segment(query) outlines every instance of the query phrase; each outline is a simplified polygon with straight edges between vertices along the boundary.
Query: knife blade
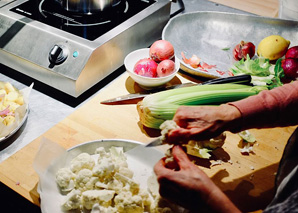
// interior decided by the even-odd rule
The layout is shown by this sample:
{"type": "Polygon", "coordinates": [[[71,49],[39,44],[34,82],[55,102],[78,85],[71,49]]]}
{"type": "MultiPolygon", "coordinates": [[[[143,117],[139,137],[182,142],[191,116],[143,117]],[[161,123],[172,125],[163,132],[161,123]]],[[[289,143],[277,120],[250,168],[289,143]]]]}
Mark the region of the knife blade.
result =
{"type": "Polygon", "coordinates": [[[159,137],[157,138],[145,145],[145,147],[153,147],[163,145],[163,143],[161,137],[159,137]]]}
{"type": "Polygon", "coordinates": [[[151,94],[162,91],[179,88],[186,87],[194,86],[197,85],[197,84],[189,82],[189,83],[178,84],[164,87],[150,90],[145,90],[144,92],[140,93],[133,93],[125,95],[110,99],[99,102],[102,104],[112,105],[117,104],[130,104],[135,103],[141,100],[145,97],[151,94]],[[133,103],[132,101],[133,99],[133,103]]]}
{"type": "Polygon", "coordinates": [[[99,102],[102,104],[110,105],[123,104],[131,104],[136,103],[141,100],[145,97],[153,93],[154,93],[166,90],[180,88],[184,87],[195,86],[213,84],[233,83],[244,84],[250,84],[251,80],[251,76],[249,75],[237,75],[239,76],[234,76],[223,78],[212,79],[199,84],[191,83],[186,83],[169,86],[150,90],[147,90],[141,93],[133,93],[125,95],[110,99],[99,102]]]}

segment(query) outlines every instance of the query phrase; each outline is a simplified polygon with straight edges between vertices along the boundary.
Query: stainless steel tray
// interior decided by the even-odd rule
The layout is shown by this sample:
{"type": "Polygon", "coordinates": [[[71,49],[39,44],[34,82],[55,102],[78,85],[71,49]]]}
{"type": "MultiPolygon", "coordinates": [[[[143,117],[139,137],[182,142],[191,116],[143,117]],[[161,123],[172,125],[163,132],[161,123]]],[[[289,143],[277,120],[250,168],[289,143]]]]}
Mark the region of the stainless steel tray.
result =
{"type": "Polygon", "coordinates": [[[228,72],[227,71],[234,62],[232,51],[235,45],[241,41],[241,40],[253,42],[257,49],[257,46],[264,37],[274,34],[278,34],[291,41],[291,46],[298,45],[298,21],[293,21],[283,20],[275,18],[271,18],[249,15],[218,12],[194,12],[190,13],[186,13],[172,18],[167,24],[163,30],[162,34],[162,38],[171,42],[175,49],[175,53],[181,63],[181,69],[191,74],[209,78],[228,77],[228,72]],[[209,64],[217,66],[216,69],[212,69],[207,72],[195,69],[186,64],[182,61],[181,52],[184,52],[187,58],[189,58],[194,54],[201,58],[201,60],[209,64]],[[221,71],[225,71],[225,74],[221,75],[216,70],[221,71]]]}

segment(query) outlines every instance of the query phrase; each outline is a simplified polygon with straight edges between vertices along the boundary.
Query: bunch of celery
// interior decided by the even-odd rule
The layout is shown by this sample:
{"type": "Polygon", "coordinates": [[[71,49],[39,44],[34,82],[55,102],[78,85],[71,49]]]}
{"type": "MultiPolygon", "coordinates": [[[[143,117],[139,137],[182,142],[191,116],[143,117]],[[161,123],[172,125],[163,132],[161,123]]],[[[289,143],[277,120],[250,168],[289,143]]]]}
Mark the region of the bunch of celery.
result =
{"type": "Polygon", "coordinates": [[[159,129],[160,125],[166,120],[171,120],[173,117],[178,107],[182,105],[217,105],[228,102],[235,101],[257,94],[261,91],[267,89],[267,87],[261,86],[252,86],[237,84],[215,84],[213,85],[203,85],[187,87],[163,91],[146,96],[143,100],[137,104],[137,107],[140,118],[141,123],[145,126],[151,128],[159,129]]]}

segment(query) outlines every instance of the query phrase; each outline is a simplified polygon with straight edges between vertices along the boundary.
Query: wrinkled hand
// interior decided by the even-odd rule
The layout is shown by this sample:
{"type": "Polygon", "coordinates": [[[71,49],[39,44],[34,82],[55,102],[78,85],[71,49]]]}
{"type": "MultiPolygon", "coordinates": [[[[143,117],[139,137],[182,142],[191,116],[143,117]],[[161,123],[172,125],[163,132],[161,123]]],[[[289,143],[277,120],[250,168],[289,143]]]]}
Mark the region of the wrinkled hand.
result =
{"type": "Polygon", "coordinates": [[[178,108],[173,119],[181,128],[175,129],[169,132],[167,136],[167,140],[172,143],[177,144],[177,143],[186,142],[191,139],[196,140],[202,140],[207,139],[218,136],[224,131],[231,130],[239,125],[241,114],[239,110],[235,107],[231,105],[224,104],[219,106],[182,106],[178,108]]]}
{"type": "Polygon", "coordinates": [[[219,189],[205,173],[189,160],[186,154],[180,146],[174,146],[172,152],[174,158],[178,165],[178,170],[172,170],[165,167],[164,159],[162,159],[155,165],[154,170],[158,181],[160,185],[160,195],[165,198],[186,208],[194,212],[240,212],[220,189],[219,189]]]}

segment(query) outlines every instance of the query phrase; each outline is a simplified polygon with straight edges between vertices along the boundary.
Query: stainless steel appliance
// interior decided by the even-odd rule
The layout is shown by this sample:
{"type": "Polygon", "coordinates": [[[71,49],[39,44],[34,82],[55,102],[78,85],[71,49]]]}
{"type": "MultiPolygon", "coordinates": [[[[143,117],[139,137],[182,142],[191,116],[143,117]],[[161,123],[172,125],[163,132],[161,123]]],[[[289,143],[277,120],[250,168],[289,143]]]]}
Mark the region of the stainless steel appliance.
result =
{"type": "Polygon", "coordinates": [[[133,50],[149,46],[157,39],[161,37],[161,32],[169,19],[171,2],[167,0],[123,0],[113,8],[93,14],[80,14],[65,10],[56,0],[0,0],[0,63],[75,97],[77,97],[113,72],[123,64],[124,57],[133,50]]]}
{"type": "Polygon", "coordinates": [[[79,13],[88,14],[88,15],[99,12],[108,10],[113,7],[118,6],[116,5],[120,4],[121,0],[55,0],[58,1],[65,10],[74,12],[79,13]]]}

